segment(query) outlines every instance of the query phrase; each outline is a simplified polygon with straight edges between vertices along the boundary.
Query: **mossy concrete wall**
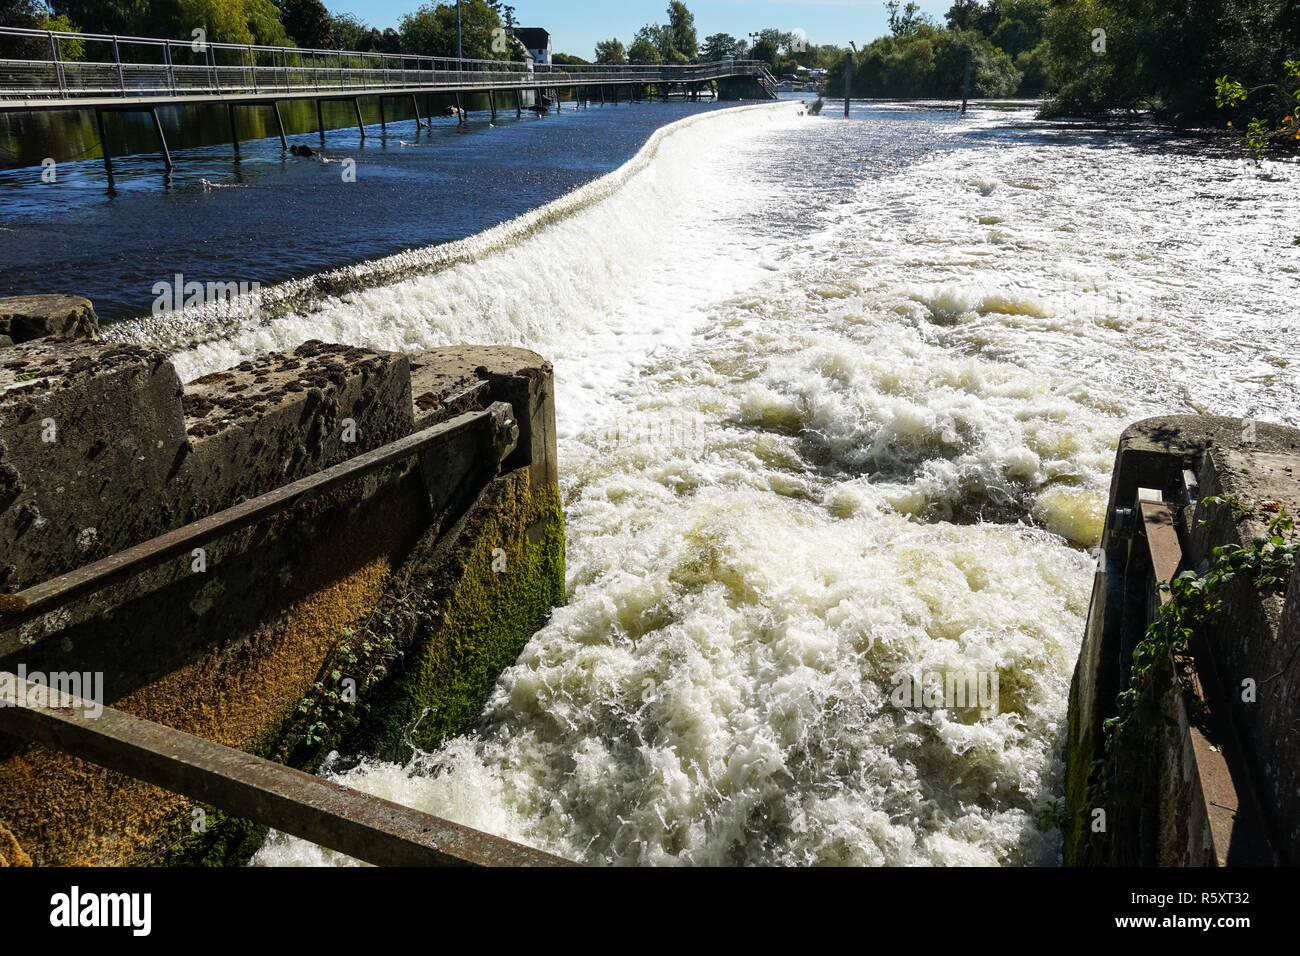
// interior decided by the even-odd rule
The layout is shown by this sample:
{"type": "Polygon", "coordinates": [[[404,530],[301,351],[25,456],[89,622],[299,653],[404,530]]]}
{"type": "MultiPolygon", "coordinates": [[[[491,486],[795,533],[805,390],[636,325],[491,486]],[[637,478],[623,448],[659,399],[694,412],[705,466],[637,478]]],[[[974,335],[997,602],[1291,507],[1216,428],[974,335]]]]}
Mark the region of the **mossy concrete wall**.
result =
{"type": "Polygon", "coordinates": [[[1118,509],[1133,508],[1139,487],[1160,491],[1174,514],[1183,557],[1181,569],[1205,573],[1218,546],[1245,546],[1266,533],[1267,520],[1281,509],[1300,515],[1300,430],[1205,415],[1144,420],[1128,429],[1120,440],[1087,630],[1072,684],[1067,735],[1067,777],[1063,853],[1069,865],[1211,865],[1293,863],[1300,859],[1300,738],[1293,731],[1300,719],[1300,586],[1293,574],[1287,593],[1260,592],[1245,574],[1230,581],[1222,592],[1223,612],[1199,626],[1188,650],[1161,663],[1167,677],[1159,702],[1163,719],[1108,732],[1103,723],[1117,714],[1116,696],[1127,686],[1134,646],[1142,639],[1157,600],[1145,539],[1125,533],[1118,509]],[[1206,507],[1204,498],[1224,494],[1251,506],[1249,516],[1221,506],[1206,507]]]}
{"type": "MultiPolygon", "coordinates": [[[[511,402],[522,431],[516,451],[458,513],[442,513],[430,503],[426,471],[440,463],[414,459],[356,481],[209,545],[202,572],[186,556],[18,627],[0,622],[0,669],[103,672],[106,704],[238,748],[312,769],[331,746],[371,746],[388,750],[425,706],[438,715],[418,730],[424,744],[473,720],[493,682],[563,595],[563,530],[554,465],[554,420],[550,367],[532,352],[487,347],[448,349],[408,356],[313,343],[201,379],[182,389],[166,357],[136,349],[45,340],[7,348],[0,359],[0,462],[10,480],[0,504],[0,535],[6,571],[0,593],[16,591],[494,400],[511,402]],[[321,704],[347,678],[362,691],[357,702],[321,704]],[[42,421],[58,424],[56,442],[43,441],[42,421]]],[[[193,837],[191,801],[63,755],[0,737],[0,825],[18,847],[39,864],[116,864],[148,862],[238,862],[256,847],[256,830],[208,811],[208,833],[193,837]]]]}

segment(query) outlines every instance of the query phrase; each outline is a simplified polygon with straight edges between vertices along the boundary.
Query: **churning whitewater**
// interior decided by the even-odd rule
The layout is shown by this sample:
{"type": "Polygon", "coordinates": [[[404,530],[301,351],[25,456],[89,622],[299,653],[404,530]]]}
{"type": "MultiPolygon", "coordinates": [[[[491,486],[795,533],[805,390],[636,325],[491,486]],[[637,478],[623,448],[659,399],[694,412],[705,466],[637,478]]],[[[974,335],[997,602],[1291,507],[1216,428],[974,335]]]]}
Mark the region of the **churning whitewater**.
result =
{"type": "MultiPolygon", "coordinates": [[[[605,191],[422,275],[357,291],[195,344],[175,357],[187,379],[313,337],[397,350],[473,341],[529,346],[555,363],[568,543],[567,600],[500,680],[475,730],[406,765],[347,761],[346,784],[580,861],[627,864],[1053,864],[1060,838],[1039,821],[1061,790],[1061,749],[1069,682],[1085,618],[1115,442],[1124,425],[1155,413],[1197,411],[1250,416],[1296,425],[1288,302],[1298,267],[1281,210],[1300,179],[1293,164],[1245,165],[1142,132],[1108,136],[1104,167],[1087,129],[1032,120],[1030,111],[987,112],[978,120],[917,108],[860,108],[851,120],[812,117],[790,103],[714,114],[671,126],[605,191]],[[997,698],[991,710],[944,698],[944,675],[972,675],[997,698]]],[[[262,865],[350,861],[276,833],[257,855],[262,865]]]]}

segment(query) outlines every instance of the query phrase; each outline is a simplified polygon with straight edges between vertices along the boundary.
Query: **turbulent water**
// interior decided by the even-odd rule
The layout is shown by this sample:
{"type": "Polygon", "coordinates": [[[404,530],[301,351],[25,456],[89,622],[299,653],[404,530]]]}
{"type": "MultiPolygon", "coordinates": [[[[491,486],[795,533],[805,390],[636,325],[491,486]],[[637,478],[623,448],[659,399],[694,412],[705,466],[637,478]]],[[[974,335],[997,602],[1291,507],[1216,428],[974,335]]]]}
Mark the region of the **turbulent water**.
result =
{"type": "MultiPolygon", "coordinates": [[[[315,336],[397,350],[468,341],[528,345],[555,362],[568,538],[568,599],[501,678],[475,730],[404,767],[365,760],[338,774],[347,784],[581,861],[625,864],[1053,864],[1060,840],[1037,821],[1062,788],[1060,752],[1071,672],[1080,641],[1116,439],[1125,424],[1157,412],[1227,413],[1297,425],[1294,316],[1296,165],[1262,167],[1148,130],[1102,132],[1034,121],[1028,111],[986,111],[972,118],[917,108],[860,108],[849,121],[782,104],[689,119],[658,136],[616,183],[595,183],[565,211],[431,274],[324,301],[319,310],[244,329],[176,356],[186,378],[315,336]],[[903,674],[996,676],[997,712],[898,701],[903,674]]],[[[257,856],[264,865],[348,861],[276,833],[257,856]]]]}

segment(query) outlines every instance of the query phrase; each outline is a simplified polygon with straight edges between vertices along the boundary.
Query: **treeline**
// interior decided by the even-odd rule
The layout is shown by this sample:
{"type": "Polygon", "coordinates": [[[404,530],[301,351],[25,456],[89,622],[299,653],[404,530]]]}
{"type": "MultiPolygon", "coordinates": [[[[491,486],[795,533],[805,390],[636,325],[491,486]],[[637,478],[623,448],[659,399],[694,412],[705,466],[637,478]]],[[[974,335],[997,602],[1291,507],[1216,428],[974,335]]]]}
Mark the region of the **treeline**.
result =
{"type": "Polygon", "coordinates": [[[776,76],[791,73],[801,65],[811,69],[828,67],[847,52],[847,47],[812,45],[800,34],[767,27],[750,35],[753,43],[726,33],[713,34],[699,41],[693,15],[683,2],[675,0],[667,8],[668,22],[664,24],[648,24],[639,29],[627,45],[617,38],[597,42],[595,50],[596,63],[609,64],[646,64],[700,62],[714,62],[728,57],[765,61],[776,76]]]}
{"type": "MultiPolygon", "coordinates": [[[[1286,64],[1300,59],[1300,0],[955,0],[940,25],[912,3],[888,2],[890,35],[874,41],[853,56],[852,94],[861,97],[954,97],[961,91],[968,54],[972,63],[971,94],[976,97],[1047,96],[1049,114],[1091,115],[1120,110],[1149,110],[1179,124],[1224,123],[1259,111],[1296,114],[1295,83],[1286,64]],[[1226,75],[1242,85],[1250,95],[1227,112],[1218,109],[1215,81],[1226,75]]],[[[832,95],[843,95],[844,67],[835,63],[827,85],[832,95]]]]}
{"type": "MultiPolygon", "coordinates": [[[[399,29],[376,29],[350,14],[331,14],[320,0],[47,0],[0,0],[0,26],[19,26],[80,32],[187,39],[200,28],[209,42],[346,50],[443,57],[457,56],[456,3],[426,4],[401,19],[399,29]]],[[[507,35],[516,24],[515,7],[488,0],[461,0],[463,52],[466,58],[522,60],[523,47],[507,35]]]]}
{"type": "MultiPolygon", "coordinates": [[[[1053,0],[957,0],[945,16],[946,25],[941,25],[910,2],[904,5],[894,0],[887,4],[890,35],[871,42],[853,56],[852,95],[870,98],[953,98],[962,92],[968,56],[971,63],[970,93],[974,97],[1037,97],[1048,90],[1050,82],[1046,20],[1053,0]]],[[[827,83],[832,94],[843,96],[844,66],[842,61],[833,66],[827,83]]]]}

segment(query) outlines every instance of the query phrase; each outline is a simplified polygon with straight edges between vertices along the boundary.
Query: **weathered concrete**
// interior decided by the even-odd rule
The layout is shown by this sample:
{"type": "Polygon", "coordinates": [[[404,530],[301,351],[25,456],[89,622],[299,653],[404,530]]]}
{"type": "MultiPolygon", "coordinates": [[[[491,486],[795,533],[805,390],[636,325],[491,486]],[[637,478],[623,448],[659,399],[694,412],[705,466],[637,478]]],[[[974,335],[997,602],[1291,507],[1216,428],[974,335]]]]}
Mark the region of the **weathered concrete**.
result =
{"type": "Polygon", "coordinates": [[[1166,719],[1158,727],[1123,731],[1108,752],[1103,722],[1116,714],[1116,696],[1127,683],[1132,654],[1155,610],[1151,558],[1143,535],[1128,536],[1116,510],[1134,507],[1138,487],[1159,490],[1175,511],[1183,554],[1180,570],[1208,571],[1216,546],[1242,546],[1263,535],[1278,507],[1300,515],[1300,430],[1202,415],[1151,419],[1130,427],[1120,440],[1089,623],[1072,686],[1068,739],[1065,859],[1070,864],[1211,865],[1300,861],[1300,741],[1292,730],[1300,718],[1296,668],[1300,638],[1294,623],[1300,613],[1296,574],[1287,595],[1260,594],[1244,574],[1224,586],[1222,614],[1199,629],[1188,651],[1170,661],[1171,682],[1159,701],[1166,719]],[[1253,505],[1249,517],[1236,517],[1230,507],[1206,508],[1201,499],[1222,493],[1253,505]],[[1093,831],[1094,810],[1106,810],[1106,831],[1093,831]],[[1255,701],[1242,692],[1247,680],[1258,690],[1255,701]]]}
{"type": "Polygon", "coordinates": [[[181,382],[164,356],[131,346],[70,343],[45,339],[18,345],[0,354],[0,591],[9,592],[66,571],[147,538],[179,522],[170,484],[184,464],[188,448],[181,413],[181,382]]]}
{"type": "Polygon", "coordinates": [[[52,336],[73,340],[92,340],[98,337],[99,323],[90,300],[79,296],[69,295],[29,295],[0,298],[0,347],[52,336]]]}
{"type": "Polygon", "coordinates": [[[185,430],[192,443],[188,476],[177,493],[189,520],[315,472],[403,437],[415,430],[410,393],[411,385],[406,356],[310,341],[289,352],[269,355],[199,379],[187,385],[184,395],[185,430]]]}
{"type": "MultiPolygon", "coordinates": [[[[163,356],[118,346],[30,343],[17,346],[0,361],[0,459],[7,497],[0,497],[0,529],[10,570],[3,590],[23,588],[409,434],[435,419],[513,399],[521,440],[495,479],[495,466],[457,489],[439,485],[449,462],[420,459],[377,473],[212,544],[201,572],[185,559],[137,576],[21,627],[0,626],[0,669],[97,671],[104,674],[105,705],[212,741],[309,769],[344,738],[386,746],[399,739],[415,699],[437,699],[445,705],[444,731],[474,716],[495,679],[563,595],[563,525],[557,485],[539,480],[555,473],[550,367],[531,352],[482,348],[469,353],[439,350],[410,357],[313,343],[194,382],[184,393],[163,356]],[[355,678],[362,694],[354,709],[317,707],[338,684],[336,674],[355,678]],[[36,426],[51,416],[66,447],[45,448],[36,426]],[[85,549],[76,540],[82,526],[97,532],[85,549]],[[355,442],[343,439],[346,419],[355,423],[355,442]],[[359,634],[374,638],[363,654],[359,634]]],[[[148,860],[237,862],[256,849],[260,830],[208,808],[211,834],[187,838],[192,803],[184,797],[53,751],[0,739],[0,821],[38,863],[113,864],[148,860]]]]}

